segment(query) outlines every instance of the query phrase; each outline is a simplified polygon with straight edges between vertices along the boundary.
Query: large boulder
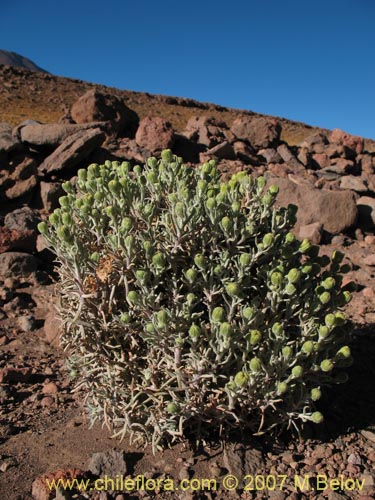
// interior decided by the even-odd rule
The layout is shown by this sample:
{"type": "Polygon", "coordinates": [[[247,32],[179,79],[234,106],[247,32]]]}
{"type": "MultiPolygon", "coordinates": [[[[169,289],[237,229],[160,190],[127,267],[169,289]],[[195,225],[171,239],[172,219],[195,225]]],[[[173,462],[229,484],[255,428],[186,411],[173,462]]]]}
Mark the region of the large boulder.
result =
{"type": "Polygon", "coordinates": [[[184,136],[188,139],[201,145],[211,148],[223,142],[227,139],[225,132],[226,132],[226,124],[217,122],[214,117],[203,115],[205,116],[194,116],[189,119],[182,134],[184,136]]]}
{"type": "Polygon", "coordinates": [[[242,116],[235,119],[232,125],[231,130],[235,136],[239,139],[249,143],[253,147],[256,149],[270,148],[277,145],[280,139],[281,130],[281,126],[276,120],[268,118],[255,116],[242,116]]]}
{"type": "Polygon", "coordinates": [[[298,206],[297,221],[297,231],[300,227],[315,223],[320,223],[325,231],[334,234],[344,232],[353,227],[356,222],[358,213],[355,194],[350,191],[336,191],[320,189],[315,188],[306,184],[297,184],[288,178],[269,177],[267,183],[268,185],[275,184],[280,187],[280,191],[277,200],[277,206],[286,206],[291,203],[298,206]]]}
{"type": "Polygon", "coordinates": [[[153,153],[161,152],[161,150],[170,148],[174,145],[175,137],[174,132],[170,123],[162,118],[160,117],[145,117],[140,123],[135,137],[136,143],[140,146],[153,153]]]}
{"type": "Polygon", "coordinates": [[[16,137],[13,136],[12,131],[12,127],[8,123],[0,122],[0,158],[5,156],[5,154],[9,153],[22,148],[22,147],[16,137]]]}
{"type": "Polygon", "coordinates": [[[116,96],[108,93],[103,93],[94,89],[87,92],[78,99],[72,106],[70,113],[73,120],[78,124],[100,121],[110,122],[112,129],[117,132],[133,135],[135,131],[139,121],[138,115],[132,110],[125,105],[123,101],[116,96]]]}
{"type": "Polygon", "coordinates": [[[343,131],[340,129],[334,129],[331,133],[329,139],[331,143],[338,144],[345,146],[354,151],[358,154],[362,153],[364,149],[364,139],[361,137],[352,135],[343,131]]]}

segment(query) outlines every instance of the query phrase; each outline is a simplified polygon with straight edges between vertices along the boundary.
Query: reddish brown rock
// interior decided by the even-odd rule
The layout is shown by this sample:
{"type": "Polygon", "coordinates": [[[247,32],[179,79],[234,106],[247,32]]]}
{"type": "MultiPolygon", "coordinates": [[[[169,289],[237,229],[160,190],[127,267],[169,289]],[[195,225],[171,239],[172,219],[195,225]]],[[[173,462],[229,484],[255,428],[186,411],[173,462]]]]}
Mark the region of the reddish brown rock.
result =
{"type": "Polygon", "coordinates": [[[36,271],[38,266],[38,262],[36,258],[32,255],[27,253],[19,252],[6,252],[1,254],[0,255],[0,276],[5,278],[12,277],[25,277],[36,271]]]}
{"type": "Polygon", "coordinates": [[[157,153],[164,149],[168,149],[172,147],[175,139],[173,130],[169,122],[160,117],[145,117],[140,123],[135,137],[136,143],[142,147],[153,153],[157,153]]]}
{"type": "Polygon", "coordinates": [[[328,139],[326,135],[322,133],[313,133],[304,139],[302,143],[299,144],[299,147],[307,150],[312,153],[324,153],[326,149],[328,143],[328,139]]]}
{"type": "Polygon", "coordinates": [[[235,136],[239,139],[249,143],[253,147],[256,149],[273,147],[280,141],[281,127],[277,120],[262,117],[252,116],[244,116],[235,119],[232,125],[231,130],[235,136]]]}
{"type": "Polygon", "coordinates": [[[105,134],[100,129],[96,128],[90,130],[80,131],[69,136],[52,154],[48,156],[40,166],[39,171],[43,173],[52,173],[64,170],[68,170],[74,167],[81,161],[88,157],[91,152],[102,144],[105,138],[105,134]]]}
{"type": "Polygon", "coordinates": [[[110,122],[112,128],[118,132],[128,133],[132,135],[135,131],[139,121],[138,115],[124,104],[124,102],[115,95],[102,93],[94,89],[87,92],[78,99],[73,105],[71,109],[71,118],[78,124],[100,121],[110,122]]]}
{"type": "Polygon", "coordinates": [[[60,183],[50,182],[52,183],[44,182],[40,182],[40,194],[44,209],[49,213],[53,211],[54,209],[59,207],[58,199],[65,194],[62,188],[60,183]]]}
{"type": "Polygon", "coordinates": [[[343,131],[340,129],[335,129],[330,133],[329,139],[331,143],[342,144],[340,145],[346,146],[354,151],[358,154],[362,153],[364,149],[364,139],[361,137],[352,135],[343,131]]]}
{"type": "Polygon", "coordinates": [[[189,119],[185,128],[181,135],[183,135],[190,140],[197,143],[211,148],[226,140],[230,141],[231,136],[230,131],[226,130],[226,125],[223,123],[218,123],[213,117],[207,116],[194,116],[189,119]]]}
{"type": "Polygon", "coordinates": [[[300,240],[307,239],[313,243],[316,244],[320,244],[323,230],[323,226],[320,222],[316,222],[311,224],[302,226],[301,227],[298,235],[300,240]]]}
{"type": "Polygon", "coordinates": [[[18,149],[21,149],[22,147],[16,137],[13,136],[12,131],[12,127],[8,123],[0,122],[0,157],[7,153],[10,153],[18,149]]]}
{"type": "Polygon", "coordinates": [[[331,191],[323,189],[319,190],[307,185],[298,185],[288,179],[268,178],[268,184],[275,184],[279,186],[280,190],[277,200],[277,204],[281,206],[287,206],[289,203],[297,205],[299,209],[297,215],[297,230],[302,226],[314,223],[318,223],[322,224],[324,230],[333,234],[343,232],[354,226],[357,219],[357,208],[354,194],[350,191],[331,191]]]}
{"type": "Polygon", "coordinates": [[[47,314],[45,320],[44,327],[43,327],[46,340],[51,344],[55,346],[59,346],[60,344],[61,324],[56,312],[54,310],[50,310],[47,314]]]}
{"type": "Polygon", "coordinates": [[[12,230],[6,227],[0,227],[0,253],[6,252],[12,250],[19,250],[21,249],[31,251],[35,248],[36,236],[34,231],[30,230],[22,231],[12,230]]]}
{"type": "Polygon", "coordinates": [[[329,156],[325,153],[315,153],[312,155],[312,159],[317,166],[322,169],[324,168],[328,168],[331,164],[331,162],[329,156]]]}
{"type": "Polygon", "coordinates": [[[206,151],[207,156],[219,159],[225,159],[234,160],[237,158],[236,157],[233,146],[226,141],[223,142],[206,151]]]}
{"type": "Polygon", "coordinates": [[[357,199],[357,203],[360,219],[365,225],[375,225],[375,199],[368,196],[363,196],[357,199]]]}
{"type": "Polygon", "coordinates": [[[367,183],[361,178],[357,176],[350,175],[341,177],[340,182],[340,189],[347,189],[352,190],[359,193],[366,193],[368,190],[367,183]]]}
{"type": "Polygon", "coordinates": [[[85,130],[89,130],[95,128],[99,128],[103,125],[100,121],[95,123],[92,123],[79,125],[75,124],[29,124],[20,128],[20,135],[21,141],[29,145],[54,148],[61,144],[65,139],[74,133],[85,130]]]}
{"type": "Polygon", "coordinates": [[[32,495],[35,500],[51,500],[56,497],[56,490],[50,488],[54,480],[56,485],[59,480],[64,481],[73,480],[75,479],[80,480],[85,477],[85,473],[80,469],[68,469],[66,470],[59,470],[55,472],[42,475],[35,479],[32,485],[32,495]]]}

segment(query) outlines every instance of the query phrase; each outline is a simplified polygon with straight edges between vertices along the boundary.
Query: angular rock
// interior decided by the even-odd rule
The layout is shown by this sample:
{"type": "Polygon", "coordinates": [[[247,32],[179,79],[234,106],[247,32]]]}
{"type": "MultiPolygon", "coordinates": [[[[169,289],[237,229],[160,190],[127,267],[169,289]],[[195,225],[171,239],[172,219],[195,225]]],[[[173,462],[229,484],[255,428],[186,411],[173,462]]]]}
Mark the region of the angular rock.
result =
{"type": "Polygon", "coordinates": [[[218,123],[215,118],[203,115],[205,116],[195,116],[190,118],[182,134],[184,136],[190,140],[199,144],[211,148],[220,143],[228,139],[226,138],[227,132],[225,123],[218,123]]]}
{"type": "Polygon", "coordinates": [[[225,141],[221,143],[206,151],[205,153],[207,156],[214,157],[220,159],[224,159],[235,160],[236,156],[233,147],[229,142],[225,141]]]}
{"type": "Polygon", "coordinates": [[[52,182],[50,183],[41,181],[40,186],[40,194],[44,209],[49,213],[53,211],[54,209],[59,207],[59,197],[63,196],[65,193],[62,188],[60,183],[52,182]]]}
{"type": "Polygon", "coordinates": [[[28,179],[16,182],[13,186],[5,191],[5,197],[9,200],[13,200],[21,197],[31,193],[37,185],[37,176],[32,176],[28,178],[28,179]]]}
{"type": "Polygon", "coordinates": [[[4,221],[6,227],[11,230],[15,230],[21,232],[29,230],[36,231],[38,223],[40,222],[40,218],[38,212],[28,207],[23,207],[10,212],[5,216],[4,221]]]}
{"type": "Polygon", "coordinates": [[[361,166],[361,170],[362,174],[372,175],[375,174],[375,157],[374,157],[369,154],[363,154],[357,156],[357,161],[361,166]]]}
{"type": "Polygon", "coordinates": [[[301,227],[298,235],[300,240],[307,239],[310,241],[314,244],[320,244],[323,230],[323,226],[320,222],[316,222],[314,223],[302,226],[301,227]]]}
{"type": "Polygon", "coordinates": [[[16,137],[13,136],[12,131],[12,127],[8,123],[0,122],[0,156],[6,153],[12,152],[18,149],[22,149],[22,146],[19,142],[16,137]]]}
{"type": "Polygon", "coordinates": [[[268,149],[262,149],[258,151],[258,156],[264,157],[268,164],[269,163],[281,163],[282,159],[280,155],[275,149],[271,148],[266,148],[268,149]]]}
{"type": "Polygon", "coordinates": [[[139,121],[138,115],[134,111],[127,107],[121,99],[114,95],[97,91],[94,89],[87,92],[83,95],[72,105],[71,112],[72,119],[78,124],[88,123],[98,121],[103,121],[110,122],[113,130],[133,135],[138,125],[139,121]]]}
{"type": "Polygon", "coordinates": [[[370,226],[375,225],[375,199],[368,196],[363,196],[357,199],[357,204],[359,215],[360,222],[366,225],[370,226]]]}
{"type": "Polygon", "coordinates": [[[304,139],[299,145],[300,148],[304,148],[313,153],[324,153],[328,143],[328,139],[326,135],[322,133],[314,133],[304,139]]]}
{"type": "Polygon", "coordinates": [[[303,165],[299,162],[295,156],[291,151],[286,144],[281,144],[281,145],[277,147],[277,152],[281,157],[285,163],[286,163],[295,171],[302,171],[302,173],[305,169],[303,165]]]}
{"type": "Polygon", "coordinates": [[[95,129],[80,131],[71,135],[50,155],[49,155],[39,167],[39,171],[43,173],[52,173],[64,170],[70,170],[89,155],[93,150],[101,146],[105,138],[105,134],[100,129],[96,128],[95,129]]]}
{"type": "Polygon", "coordinates": [[[145,117],[140,123],[135,136],[136,143],[142,147],[153,153],[155,153],[172,147],[175,139],[174,132],[170,123],[162,118],[160,117],[145,117]]]}
{"type": "Polygon", "coordinates": [[[344,158],[334,158],[332,159],[331,160],[331,164],[329,168],[331,168],[333,172],[334,171],[344,174],[345,173],[350,174],[354,174],[359,173],[359,166],[352,160],[351,160],[344,158]]]}
{"type": "Polygon", "coordinates": [[[75,480],[79,481],[85,478],[85,474],[82,470],[78,469],[73,469],[61,470],[61,469],[53,473],[50,473],[39,476],[32,484],[32,489],[31,493],[34,500],[53,500],[57,491],[51,490],[50,486],[54,480],[56,485],[61,479],[61,482],[71,481],[72,482],[75,480]]]}
{"type": "Polygon", "coordinates": [[[354,192],[348,191],[332,191],[321,189],[316,189],[307,185],[298,185],[288,179],[282,178],[270,178],[266,181],[268,185],[275,184],[279,186],[280,190],[277,199],[278,206],[286,206],[291,203],[297,205],[299,209],[297,215],[297,230],[302,226],[317,222],[321,223],[325,231],[334,234],[343,232],[354,226],[357,219],[357,209],[354,192]]]}
{"type": "Polygon", "coordinates": [[[246,142],[250,143],[250,145],[256,149],[260,149],[269,148],[275,146],[280,141],[281,128],[280,124],[275,120],[267,118],[254,116],[244,116],[236,118],[232,125],[231,130],[237,138],[246,142]]]}
{"type": "Polygon", "coordinates": [[[349,148],[353,150],[358,154],[362,153],[364,149],[364,139],[361,137],[352,135],[343,131],[340,129],[334,129],[331,133],[328,140],[332,143],[340,144],[349,148]]]}
{"type": "Polygon", "coordinates": [[[12,277],[16,277],[16,278],[28,276],[32,273],[36,271],[38,266],[38,262],[36,258],[32,255],[26,253],[20,252],[7,252],[0,254],[0,276],[5,278],[12,277]]]}
{"type": "Polygon", "coordinates": [[[56,313],[53,309],[50,309],[46,316],[43,328],[46,340],[52,345],[58,347],[60,344],[61,325],[56,313]]]}
{"type": "Polygon", "coordinates": [[[242,141],[235,141],[233,144],[234,153],[236,158],[244,163],[244,164],[248,165],[259,166],[262,162],[258,157],[255,152],[251,146],[242,141]]]}
{"type": "Polygon", "coordinates": [[[368,190],[367,184],[364,180],[359,177],[348,175],[349,176],[345,176],[341,177],[340,182],[340,189],[347,189],[360,193],[366,193],[368,190]]]}
{"type": "Polygon", "coordinates": [[[94,453],[92,456],[88,465],[88,469],[91,473],[96,475],[100,477],[105,476],[114,478],[117,476],[125,476],[127,472],[128,467],[126,461],[126,455],[124,451],[120,451],[114,449],[104,452],[94,453]]]}
{"type": "Polygon", "coordinates": [[[315,153],[312,155],[312,159],[316,166],[321,169],[325,168],[329,168],[331,164],[331,161],[329,157],[326,153],[315,153]]]}
{"type": "Polygon", "coordinates": [[[0,253],[1,253],[13,250],[33,251],[35,249],[36,239],[35,231],[30,230],[24,231],[10,230],[9,228],[2,226],[0,229],[0,253]]]}
{"type": "Polygon", "coordinates": [[[85,130],[89,130],[95,128],[101,128],[104,123],[98,122],[80,125],[74,124],[31,124],[23,126],[20,130],[21,142],[34,146],[54,148],[58,146],[68,137],[74,133],[85,130]]]}
{"type": "MultiPolygon", "coordinates": [[[[247,475],[256,475],[262,468],[265,464],[265,460],[261,451],[241,443],[229,443],[224,448],[223,460],[224,466],[228,469],[229,473],[233,475],[240,480],[247,475]]],[[[244,486],[240,484],[239,487],[244,486]]]]}
{"type": "Polygon", "coordinates": [[[363,263],[366,265],[371,266],[375,266],[375,253],[374,253],[367,256],[363,259],[363,263]]]}

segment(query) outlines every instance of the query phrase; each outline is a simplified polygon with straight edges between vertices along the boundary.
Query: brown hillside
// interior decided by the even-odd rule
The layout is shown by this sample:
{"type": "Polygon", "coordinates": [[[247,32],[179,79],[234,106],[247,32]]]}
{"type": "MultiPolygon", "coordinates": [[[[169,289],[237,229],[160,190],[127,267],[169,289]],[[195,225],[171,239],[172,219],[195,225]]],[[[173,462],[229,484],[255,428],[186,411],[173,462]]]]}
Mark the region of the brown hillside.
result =
{"type": "MultiPolygon", "coordinates": [[[[122,98],[128,107],[136,111],[141,120],[146,116],[160,116],[170,121],[174,129],[178,131],[183,130],[189,118],[193,116],[210,115],[231,125],[234,119],[243,114],[260,115],[249,111],[235,109],[213,104],[200,102],[186,98],[172,97],[112,88],[79,80],[30,71],[22,68],[0,65],[0,122],[8,122],[14,126],[27,119],[32,119],[47,123],[57,122],[80,96],[89,90],[95,88],[103,92],[109,92],[122,98]]],[[[323,129],[310,126],[299,122],[278,118],[282,125],[282,139],[292,145],[298,144],[307,136],[316,131],[327,131],[323,129]]],[[[368,151],[375,151],[375,141],[368,139],[365,146],[368,151]]]]}

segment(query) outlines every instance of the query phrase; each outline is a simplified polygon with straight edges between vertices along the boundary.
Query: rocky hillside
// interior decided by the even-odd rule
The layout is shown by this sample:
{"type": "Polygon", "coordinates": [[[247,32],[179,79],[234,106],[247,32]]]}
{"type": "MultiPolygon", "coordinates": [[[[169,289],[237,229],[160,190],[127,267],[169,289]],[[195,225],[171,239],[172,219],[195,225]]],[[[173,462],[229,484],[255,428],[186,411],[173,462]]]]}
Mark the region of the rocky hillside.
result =
{"type": "Polygon", "coordinates": [[[36,71],[44,73],[48,73],[47,71],[41,68],[29,59],[25,57],[14,52],[4,50],[0,50],[0,65],[6,65],[23,68],[32,71],[36,71]]]}

